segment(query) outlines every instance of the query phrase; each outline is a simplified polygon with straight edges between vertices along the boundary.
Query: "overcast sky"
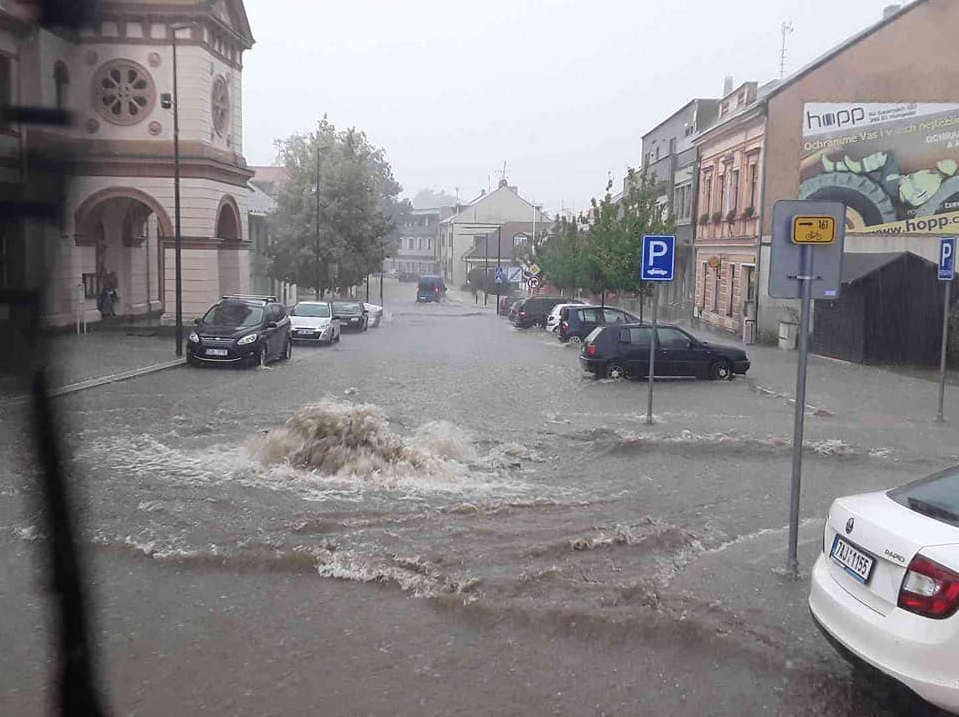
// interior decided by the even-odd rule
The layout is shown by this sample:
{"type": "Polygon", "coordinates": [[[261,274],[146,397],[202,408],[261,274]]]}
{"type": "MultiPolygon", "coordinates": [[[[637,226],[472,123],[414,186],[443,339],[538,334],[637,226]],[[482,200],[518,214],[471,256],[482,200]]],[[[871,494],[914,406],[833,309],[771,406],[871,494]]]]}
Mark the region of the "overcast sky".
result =
{"type": "Polygon", "coordinates": [[[244,59],[244,152],[251,165],[274,162],[273,139],[309,129],[323,112],[337,125],[363,128],[374,143],[384,148],[408,197],[425,187],[446,190],[471,200],[490,180],[495,188],[504,159],[511,184],[552,212],[564,206],[580,209],[604,188],[609,172],[620,178],[628,165],[639,165],[642,134],[694,97],[719,96],[725,75],[763,82],[778,77],[780,24],[789,19],[796,27],[788,42],[787,71],[798,68],[880,17],[887,0],[483,0],[469,3],[460,0],[245,0],[256,43],[244,59]]]}

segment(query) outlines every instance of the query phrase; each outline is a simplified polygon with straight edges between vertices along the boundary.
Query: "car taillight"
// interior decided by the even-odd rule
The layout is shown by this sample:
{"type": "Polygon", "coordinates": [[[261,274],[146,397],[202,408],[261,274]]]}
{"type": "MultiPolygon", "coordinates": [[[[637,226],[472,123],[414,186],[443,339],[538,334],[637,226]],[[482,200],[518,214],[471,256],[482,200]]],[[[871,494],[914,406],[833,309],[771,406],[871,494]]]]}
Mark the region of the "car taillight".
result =
{"type": "Polygon", "coordinates": [[[524,317],[528,314],[524,311],[520,311],[519,314],[519,316],[524,317]]]}
{"type": "Polygon", "coordinates": [[[932,619],[945,619],[954,615],[959,607],[959,574],[921,555],[917,554],[910,563],[899,592],[898,608],[932,619]]]}
{"type": "Polygon", "coordinates": [[[569,326],[568,322],[564,321],[563,320],[560,324],[561,329],[565,331],[569,328],[569,326]]]}
{"type": "Polygon", "coordinates": [[[586,351],[587,355],[592,357],[596,355],[597,349],[595,344],[587,344],[586,351]]]}

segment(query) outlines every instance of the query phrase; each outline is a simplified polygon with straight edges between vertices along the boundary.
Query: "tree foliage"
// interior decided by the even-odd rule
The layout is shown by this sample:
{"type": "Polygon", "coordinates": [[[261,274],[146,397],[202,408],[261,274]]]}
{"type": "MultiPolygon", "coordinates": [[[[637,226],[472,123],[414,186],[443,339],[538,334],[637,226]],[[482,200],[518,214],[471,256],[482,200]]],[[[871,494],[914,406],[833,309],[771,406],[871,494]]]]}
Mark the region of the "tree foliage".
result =
{"type": "Polygon", "coordinates": [[[629,168],[622,196],[614,200],[611,193],[612,181],[607,185],[604,197],[600,200],[592,199],[589,219],[559,220],[550,236],[534,248],[533,257],[552,284],[564,289],[586,289],[593,293],[615,290],[622,292],[643,292],[646,288],[639,279],[643,234],[672,234],[674,226],[672,221],[657,204],[658,193],[652,179],[629,168]]]}
{"type": "Polygon", "coordinates": [[[340,131],[324,117],[312,133],[294,135],[276,142],[279,162],[285,167],[289,178],[276,197],[277,207],[271,219],[274,242],[271,248],[270,276],[312,289],[317,295],[357,284],[369,273],[378,270],[390,249],[395,232],[411,210],[408,200],[399,201],[398,196],[402,188],[395,179],[382,149],[373,146],[364,133],[353,128],[340,131]],[[319,189],[319,206],[317,212],[317,185],[319,189]]]}

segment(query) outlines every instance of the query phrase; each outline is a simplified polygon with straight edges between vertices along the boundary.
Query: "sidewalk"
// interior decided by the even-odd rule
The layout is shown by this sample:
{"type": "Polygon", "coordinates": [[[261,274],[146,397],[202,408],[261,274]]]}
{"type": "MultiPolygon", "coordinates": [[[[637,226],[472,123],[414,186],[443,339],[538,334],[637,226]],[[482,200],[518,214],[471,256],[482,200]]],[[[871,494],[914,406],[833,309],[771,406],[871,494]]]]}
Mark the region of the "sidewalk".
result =
{"type": "MultiPolygon", "coordinates": [[[[128,374],[184,362],[175,356],[174,338],[166,336],[137,335],[133,332],[98,331],[79,336],[72,334],[52,336],[46,339],[51,388],[62,391],[85,383],[124,377],[128,374]]],[[[0,375],[0,395],[8,396],[25,393],[17,376],[0,375]]]]}

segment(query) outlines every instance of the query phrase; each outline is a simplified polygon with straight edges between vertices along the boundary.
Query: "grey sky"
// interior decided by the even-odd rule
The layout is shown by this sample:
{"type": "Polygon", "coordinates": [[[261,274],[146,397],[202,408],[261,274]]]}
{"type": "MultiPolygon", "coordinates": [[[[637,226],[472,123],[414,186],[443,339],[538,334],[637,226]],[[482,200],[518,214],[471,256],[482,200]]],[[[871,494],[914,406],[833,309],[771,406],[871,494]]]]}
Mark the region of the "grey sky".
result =
{"type": "Polygon", "coordinates": [[[509,180],[526,196],[554,211],[564,204],[579,209],[603,190],[609,171],[619,178],[627,165],[639,163],[641,135],[693,96],[718,96],[725,75],[762,81],[778,77],[779,25],[788,18],[797,28],[789,40],[788,71],[796,69],[879,18],[887,0],[600,0],[487,0],[467,3],[460,0],[245,0],[257,44],[244,60],[245,155],[251,164],[272,163],[274,138],[311,128],[316,117],[325,112],[337,126],[356,125],[385,150],[408,197],[423,187],[460,191],[462,199],[473,198],[506,160],[509,180]]]}

